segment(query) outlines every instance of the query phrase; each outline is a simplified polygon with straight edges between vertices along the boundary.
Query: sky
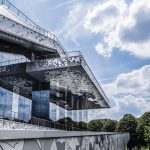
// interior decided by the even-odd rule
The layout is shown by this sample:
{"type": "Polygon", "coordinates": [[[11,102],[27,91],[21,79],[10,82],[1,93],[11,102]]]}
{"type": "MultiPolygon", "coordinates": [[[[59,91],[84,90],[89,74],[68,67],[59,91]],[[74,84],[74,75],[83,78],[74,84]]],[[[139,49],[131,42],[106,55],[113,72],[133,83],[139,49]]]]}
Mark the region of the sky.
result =
{"type": "Polygon", "coordinates": [[[124,114],[130,113],[138,117],[147,111],[150,111],[150,14],[150,4],[149,0],[10,0],[13,4],[39,25],[56,34],[67,51],[81,51],[86,60],[109,99],[111,108],[107,109],[95,110],[89,111],[89,119],[109,118],[118,120],[123,117],[124,114]]]}

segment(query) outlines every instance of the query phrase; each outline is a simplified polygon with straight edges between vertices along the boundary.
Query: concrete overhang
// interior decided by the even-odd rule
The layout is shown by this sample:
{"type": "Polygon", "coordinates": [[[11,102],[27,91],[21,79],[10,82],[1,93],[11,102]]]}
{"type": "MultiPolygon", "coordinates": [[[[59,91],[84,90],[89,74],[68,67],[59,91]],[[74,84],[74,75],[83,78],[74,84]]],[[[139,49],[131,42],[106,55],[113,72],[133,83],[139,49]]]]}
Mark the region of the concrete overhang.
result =
{"type": "Polygon", "coordinates": [[[52,88],[57,89],[68,89],[70,90],[72,94],[79,95],[77,96],[85,95],[88,102],[88,104],[87,109],[108,108],[109,108],[109,104],[108,99],[96,79],[89,67],[84,59],[80,53],[79,55],[75,56],[71,56],[60,58],[49,59],[39,60],[32,62],[27,63],[26,70],[27,73],[31,76],[37,79],[42,82],[50,82],[52,88]]]}
{"type": "MultiPolygon", "coordinates": [[[[41,28],[40,27],[41,30],[39,32],[39,28],[32,26],[28,26],[22,23],[18,22],[18,20],[12,17],[11,18],[5,14],[5,15],[0,13],[0,43],[3,48],[4,48],[5,52],[11,52],[19,54],[27,53],[32,52],[36,53],[36,56],[51,54],[53,53],[62,55],[62,56],[66,55],[66,53],[63,47],[56,36],[45,30],[41,28]]],[[[1,5],[0,7],[1,9],[1,5]]]]}

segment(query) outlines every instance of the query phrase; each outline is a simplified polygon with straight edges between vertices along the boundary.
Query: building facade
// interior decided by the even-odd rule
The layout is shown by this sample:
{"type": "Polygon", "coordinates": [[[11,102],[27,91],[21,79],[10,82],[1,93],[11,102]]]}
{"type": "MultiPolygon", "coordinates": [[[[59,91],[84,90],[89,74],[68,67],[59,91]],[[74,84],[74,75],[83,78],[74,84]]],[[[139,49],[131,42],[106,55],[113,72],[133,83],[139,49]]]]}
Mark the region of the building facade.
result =
{"type": "Polygon", "coordinates": [[[96,79],[86,62],[84,58],[80,52],[66,52],[66,51],[59,41],[57,37],[50,32],[42,28],[37,25],[14,6],[8,0],[0,0],[0,7],[0,116],[3,118],[26,122],[30,122],[32,118],[38,118],[50,121],[55,121],[67,117],[72,118],[76,123],[81,121],[88,122],[88,110],[93,109],[108,108],[109,104],[108,99],[96,79]]]}

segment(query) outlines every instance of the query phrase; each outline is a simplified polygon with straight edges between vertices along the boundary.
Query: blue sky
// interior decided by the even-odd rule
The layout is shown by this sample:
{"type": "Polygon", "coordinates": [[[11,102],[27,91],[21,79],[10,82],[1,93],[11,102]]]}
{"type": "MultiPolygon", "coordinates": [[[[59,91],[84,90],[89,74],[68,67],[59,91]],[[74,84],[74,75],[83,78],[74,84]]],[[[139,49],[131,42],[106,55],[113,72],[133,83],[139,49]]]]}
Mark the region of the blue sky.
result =
{"type": "Polygon", "coordinates": [[[39,25],[53,32],[58,36],[65,48],[69,51],[73,51],[80,50],[83,54],[98,80],[102,86],[110,101],[111,109],[89,111],[89,119],[93,118],[93,112],[96,119],[97,118],[106,118],[119,119],[126,113],[131,113],[138,117],[146,111],[150,111],[150,59],[150,14],[150,3],[146,0],[91,0],[26,0],[10,0],[11,2],[39,25]]]}

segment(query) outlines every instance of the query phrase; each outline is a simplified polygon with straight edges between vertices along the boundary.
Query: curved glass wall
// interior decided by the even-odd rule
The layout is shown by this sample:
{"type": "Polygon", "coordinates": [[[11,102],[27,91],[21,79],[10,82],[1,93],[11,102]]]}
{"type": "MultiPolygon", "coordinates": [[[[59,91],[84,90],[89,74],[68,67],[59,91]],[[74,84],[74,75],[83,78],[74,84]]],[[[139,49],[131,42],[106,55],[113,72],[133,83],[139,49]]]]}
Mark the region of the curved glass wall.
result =
{"type": "Polygon", "coordinates": [[[26,122],[30,120],[31,116],[31,100],[28,99],[22,96],[19,96],[19,100],[18,115],[18,119],[26,122]]]}
{"type": "Polygon", "coordinates": [[[32,102],[31,100],[19,95],[15,93],[5,89],[1,87],[0,88],[0,114],[1,118],[9,118],[18,119],[26,122],[30,120],[31,116],[31,108],[32,102]]]}
{"type": "Polygon", "coordinates": [[[86,110],[72,110],[68,111],[65,109],[51,102],[50,101],[49,93],[51,93],[47,90],[43,91],[35,91],[32,93],[32,97],[33,101],[35,101],[33,106],[32,105],[32,101],[29,99],[20,95],[0,87],[0,115],[3,119],[3,117],[8,118],[12,118],[27,122],[30,120],[31,116],[31,112],[32,108],[34,108],[34,113],[39,114],[40,114],[41,111],[41,114],[48,116],[50,120],[56,121],[63,118],[68,117],[70,117],[73,121],[78,122],[82,121],[87,122],[88,120],[88,111],[86,110]],[[46,113],[49,112],[49,115],[46,113]]]}
{"type": "Polygon", "coordinates": [[[72,119],[73,121],[78,122],[85,121],[83,122],[88,122],[88,110],[72,110],[68,111],[70,110],[65,110],[64,108],[60,107],[59,106],[55,104],[50,102],[49,116],[50,120],[56,121],[63,118],[68,117],[72,119]]]}

